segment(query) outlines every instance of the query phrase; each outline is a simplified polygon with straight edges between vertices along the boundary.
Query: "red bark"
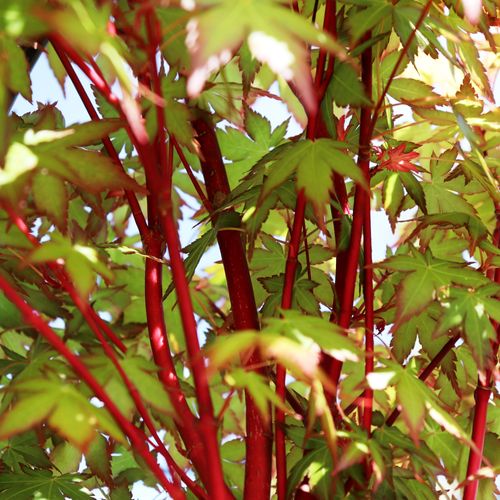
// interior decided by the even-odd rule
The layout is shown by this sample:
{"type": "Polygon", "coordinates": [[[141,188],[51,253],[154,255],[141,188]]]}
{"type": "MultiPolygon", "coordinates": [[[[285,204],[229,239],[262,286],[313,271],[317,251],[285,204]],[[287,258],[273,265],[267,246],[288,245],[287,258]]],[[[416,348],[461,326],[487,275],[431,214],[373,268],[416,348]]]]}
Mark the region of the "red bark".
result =
{"type": "MultiPolygon", "coordinates": [[[[240,231],[218,231],[217,239],[225,272],[235,330],[260,329],[254,294],[243,243],[240,231]]],[[[246,452],[244,498],[269,498],[271,482],[272,434],[270,414],[262,416],[248,392],[246,392],[246,452]]],[[[193,126],[196,132],[202,155],[201,164],[209,201],[212,207],[216,208],[231,192],[213,125],[201,117],[193,121],[193,126]]],[[[254,351],[247,362],[249,366],[258,366],[262,363],[258,351],[254,351]]],[[[258,372],[266,376],[264,368],[258,368],[258,372]]],[[[216,223],[216,218],[212,216],[212,222],[216,223]]],[[[230,208],[227,212],[234,212],[230,208]]]]}

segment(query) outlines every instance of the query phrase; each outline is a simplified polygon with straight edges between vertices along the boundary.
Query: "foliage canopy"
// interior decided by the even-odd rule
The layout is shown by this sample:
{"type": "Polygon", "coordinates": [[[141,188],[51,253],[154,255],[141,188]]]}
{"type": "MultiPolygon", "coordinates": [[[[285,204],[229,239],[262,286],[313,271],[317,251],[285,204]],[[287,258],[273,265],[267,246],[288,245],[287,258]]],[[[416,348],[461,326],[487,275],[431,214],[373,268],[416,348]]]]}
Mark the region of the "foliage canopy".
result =
{"type": "Polygon", "coordinates": [[[0,390],[0,498],[132,499],[132,487],[141,481],[173,498],[402,498],[491,498],[495,492],[500,432],[495,382],[500,319],[499,178],[500,111],[495,107],[494,77],[498,70],[499,10],[494,0],[299,0],[180,0],[2,0],[0,7],[0,390]],[[21,116],[10,111],[17,94],[32,102],[31,70],[39,54],[44,52],[61,89],[71,80],[91,117],[83,123],[67,125],[57,103],[33,103],[33,111],[21,116]],[[389,240],[371,221],[375,211],[384,213],[394,234],[384,259],[373,262],[373,243],[389,240]],[[285,103],[289,117],[277,126],[255,109],[267,99],[285,103]],[[197,236],[181,249],[180,227],[196,227],[197,236]],[[302,132],[290,137],[292,119],[302,132]]]}

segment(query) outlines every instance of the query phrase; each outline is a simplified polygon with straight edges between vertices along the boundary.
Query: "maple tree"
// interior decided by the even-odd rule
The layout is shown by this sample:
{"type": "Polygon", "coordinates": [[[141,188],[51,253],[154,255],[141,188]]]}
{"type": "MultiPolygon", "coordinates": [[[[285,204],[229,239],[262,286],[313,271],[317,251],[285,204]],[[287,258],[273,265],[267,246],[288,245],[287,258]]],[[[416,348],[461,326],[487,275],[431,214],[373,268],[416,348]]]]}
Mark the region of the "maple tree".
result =
{"type": "Polygon", "coordinates": [[[500,114],[495,105],[493,82],[498,66],[498,5],[492,0],[297,0],[182,0],[2,0],[0,7],[0,290],[0,495],[3,499],[130,498],[138,482],[157,489],[167,498],[437,498],[491,498],[496,492],[499,435],[496,361],[499,341],[500,239],[498,179],[500,114]],[[61,86],[73,84],[90,117],[68,127],[56,103],[35,103],[34,111],[20,116],[10,110],[17,94],[32,102],[31,69],[42,52],[61,86]],[[397,238],[380,261],[373,258],[373,244],[386,238],[371,221],[374,211],[384,212],[397,238]],[[289,117],[276,127],[255,109],[261,97],[286,103],[289,117]],[[199,235],[182,248],[180,226],[194,226],[199,235]],[[292,117],[302,130],[294,137],[288,131],[292,117]]]}

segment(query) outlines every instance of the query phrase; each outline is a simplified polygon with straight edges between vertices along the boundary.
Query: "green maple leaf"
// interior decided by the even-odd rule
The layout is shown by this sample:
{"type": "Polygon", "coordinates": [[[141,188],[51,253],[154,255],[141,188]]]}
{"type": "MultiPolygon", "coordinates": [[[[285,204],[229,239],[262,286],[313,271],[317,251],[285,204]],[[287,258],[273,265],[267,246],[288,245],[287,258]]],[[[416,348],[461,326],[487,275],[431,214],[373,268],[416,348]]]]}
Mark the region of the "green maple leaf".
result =
{"type": "Polygon", "coordinates": [[[457,156],[457,152],[454,148],[445,152],[436,160],[431,161],[431,178],[430,182],[423,182],[423,187],[428,214],[456,212],[465,213],[474,216],[476,211],[462,196],[467,190],[465,184],[465,177],[459,176],[449,180],[447,176],[452,168],[457,156]]]}
{"type": "Polygon", "coordinates": [[[450,285],[455,284],[471,287],[478,286],[488,281],[482,274],[464,265],[435,258],[429,250],[424,254],[414,251],[412,256],[399,255],[390,258],[377,266],[384,268],[406,273],[398,288],[396,312],[396,320],[397,324],[421,312],[433,299],[437,291],[450,285]]]}
{"type": "Polygon", "coordinates": [[[21,93],[28,101],[32,100],[31,84],[27,61],[23,50],[18,46],[14,40],[8,37],[2,32],[0,32],[0,73],[2,76],[2,85],[5,84],[8,89],[14,93],[21,93]]]}
{"type": "Polygon", "coordinates": [[[317,29],[304,18],[273,0],[253,0],[242,2],[235,2],[231,0],[222,0],[216,1],[208,0],[201,3],[201,7],[194,15],[187,25],[187,33],[186,44],[191,54],[191,73],[188,80],[187,88],[189,96],[196,96],[201,92],[206,81],[211,73],[230,60],[234,51],[246,40],[252,55],[262,63],[267,63],[272,70],[287,80],[293,79],[304,99],[308,104],[313,105],[313,92],[311,75],[307,62],[306,46],[304,42],[327,49],[345,59],[345,50],[327,34],[317,29]]]}
{"type": "Polygon", "coordinates": [[[466,342],[469,346],[473,355],[481,371],[485,368],[490,360],[492,352],[491,341],[496,340],[496,332],[491,320],[500,322],[500,307],[499,303],[500,287],[496,283],[491,283],[476,289],[464,288],[453,288],[445,303],[444,313],[440,320],[438,332],[442,332],[458,326],[462,326],[466,342]]]}
{"type": "Polygon", "coordinates": [[[46,469],[51,468],[52,464],[48,458],[46,453],[39,445],[35,432],[31,431],[12,437],[4,447],[1,456],[2,461],[9,467],[15,471],[19,471],[21,465],[46,469]]]}
{"type": "Polygon", "coordinates": [[[69,474],[55,475],[50,471],[30,471],[28,468],[24,473],[4,472],[0,475],[0,496],[5,500],[13,500],[33,498],[44,498],[54,500],[63,500],[66,498],[70,498],[74,500],[88,500],[93,497],[82,491],[83,486],[82,482],[84,478],[81,474],[69,474]]]}
{"type": "Polygon", "coordinates": [[[47,380],[35,378],[21,381],[15,384],[13,388],[17,396],[17,400],[10,409],[3,413],[0,419],[0,439],[4,439],[28,430],[37,424],[46,420],[49,425],[75,446],[84,451],[96,435],[96,429],[100,428],[115,439],[123,441],[122,434],[106,411],[101,408],[96,408],[72,385],[62,383],[56,379],[47,380]]]}
{"type": "Polygon", "coordinates": [[[277,127],[272,132],[270,122],[264,117],[250,108],[246,108],[245,113],[245,122],[247,135],[234,128],[227,126],[225,130],[217,129],[217,136],[222,154],[229,162],[226,167],[229,181],[231,187],[235,187],[243,176],[272,148],[276,147],[283,139],[286,132],[289,120],[287,120],[277,127]]]}
{"type": "Polygon", "coordinates": [[[311,202],[318,217],[322,217],[326,210],[326,205],[330,200],[330,192],[333,188],[332,173],[336,172],[366,187],[366,183],[363,174],[352,158],[342,151],[346,144],[327,139],[319,139],[315,141],[304,140],[282,149],[275,157],[267,158],[269,176],[265,179],[260,196],[261,202],[271,192],[295,174],[297,191],[303,191],[307,199],[311,202]]]}
{"type": "Polygon", "coordinates": [[[95,151],[87,150],[80,147],[94,144],[123,126],[120,120],[113,119],[74,125],[63,130],[31,129],[19,132],[7,151],[5,166],[0,172],[0,199],[8,200],[12,204],[16,204],[26,196],[27,186],[31,184],[36,207],[45,214],[63,231],[66,227],[68,204],[68,198],[63,180],[69,182],[91,193],[98,193],[106,190],[125,189],[145,191],[113,161],[108,157],[95,151]]]}

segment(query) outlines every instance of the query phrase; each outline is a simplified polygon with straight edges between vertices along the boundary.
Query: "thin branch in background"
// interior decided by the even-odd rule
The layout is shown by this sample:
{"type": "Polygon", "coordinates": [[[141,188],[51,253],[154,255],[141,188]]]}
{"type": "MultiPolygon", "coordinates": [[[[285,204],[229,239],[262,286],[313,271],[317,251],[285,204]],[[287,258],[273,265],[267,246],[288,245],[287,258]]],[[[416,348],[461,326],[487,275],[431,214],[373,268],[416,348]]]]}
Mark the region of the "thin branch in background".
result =
{"type": "MultiPolygon", "coordinates": [[[[84,88],[65,53],[61,49],[57,43],[52,44],[70,79],[82,101],[91,119],[99,122],[100,118],[84,88]]],[[[140,235],[142,239],[145,239],[149,231],[146,221],[134,192],[129,190],[125,190],[125,194],[140,235]]],[[[123,165],[109,137],[104,137],[102,141],[108,155],[124,170],[123,165]]]]}
{"type": "Polygon", "coordinates": [[[190,165],[185,156],[183,151],[175,137],[176,136],[170,135],[170,140],[171,140],[180,159],[182,164],[192,183],[194,188],[198,195],[203,206],[209,215],[213,210],[213,208],[211,203],[205,194],[197,179],[192,170],[190,165]]]}
{"type": "MultiPolygon", "coordinates": [[[[425,381],[436,367],[439,365],[444,358],[451,350],[453,348],[461,335],[457,334],[448,340],[448,341],[440,350],[429,363],[419,376],[419,380],[425,381]]],[[[396,407],[386,420],[386,425],[392,426],[401,413],[396,407]]],[[[347,408],[346,411],[347,414],[347,408]]]]}

